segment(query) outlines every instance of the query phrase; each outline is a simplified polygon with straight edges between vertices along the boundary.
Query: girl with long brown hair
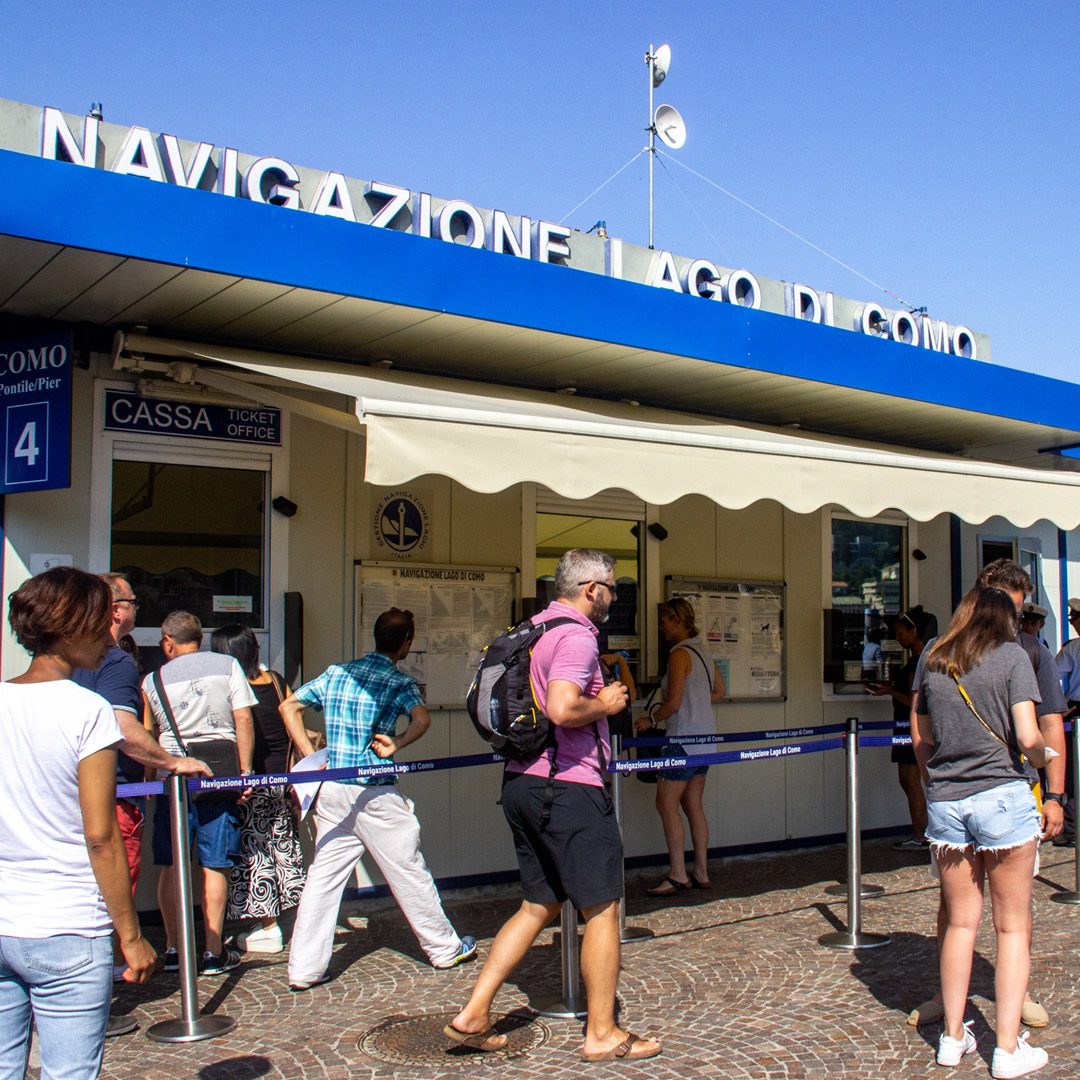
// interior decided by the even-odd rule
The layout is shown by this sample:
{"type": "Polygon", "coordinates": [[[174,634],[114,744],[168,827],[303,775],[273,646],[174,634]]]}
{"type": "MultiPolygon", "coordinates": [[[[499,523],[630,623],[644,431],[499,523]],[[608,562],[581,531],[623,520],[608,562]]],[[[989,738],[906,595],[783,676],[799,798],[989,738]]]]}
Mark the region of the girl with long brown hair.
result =
{"type": "Polygon", "coordinates": [[[965,597],[944,634],[926,651],[915,680],[916,751],[926,788],[929,823],[927,833],[940,875],[949,918],[939,956],[946,1025],[938,1043],[937,1062],[954,1067],[977,1045],[964,1019],[975,939],[982,911],[984,883],[989,883],[997,948],[996,976],[997,1041],[990,1072],[998,1080],[1009,1080],[1036,1070],[1048,1062],[1046,1052],[1019,1038],[1021,1011],[1029,975],[1029,924],[1033,874],[1041,829],[1038,811],[1022,765],[1022,754],[1037,768],[1045,764],[1046,752],[1033,707],[1040,698],[1030,660],[1016,641],[1016,608],[1011,597],[1000,589],[974,589],[965,597]]]}

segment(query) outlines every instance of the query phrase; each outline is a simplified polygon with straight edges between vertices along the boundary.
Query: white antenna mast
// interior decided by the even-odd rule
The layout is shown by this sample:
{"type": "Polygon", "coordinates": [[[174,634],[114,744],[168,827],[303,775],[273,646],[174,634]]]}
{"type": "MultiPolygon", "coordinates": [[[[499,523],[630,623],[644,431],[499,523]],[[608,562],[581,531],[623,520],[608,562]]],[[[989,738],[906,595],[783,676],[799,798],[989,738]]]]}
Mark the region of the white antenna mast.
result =
{"type": "Polygon", "coordinates": [[[662,104],[654,110],[653,92],[666,78],[670,66],[671,52],[669,45],[664,44],[654,51],[651,42],[645,60],[649,67],[649,124],[647,130],[650,136],[649,151],[649,248],[653,250],[654,242],[653,212],[654,208],[654,167],[656,150],[655,141],[658,135],[664,144],[675,150],[684,145],[686,138],[686,126],[679,112],[670,105],[662,104]]]}

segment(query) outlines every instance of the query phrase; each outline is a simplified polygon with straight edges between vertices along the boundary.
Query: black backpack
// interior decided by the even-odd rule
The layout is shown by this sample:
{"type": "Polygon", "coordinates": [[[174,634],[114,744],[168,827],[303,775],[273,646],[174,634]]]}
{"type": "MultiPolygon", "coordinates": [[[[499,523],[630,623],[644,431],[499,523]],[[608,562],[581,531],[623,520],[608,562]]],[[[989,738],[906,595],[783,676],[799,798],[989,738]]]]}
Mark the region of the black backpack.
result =
{"type": "Polygon", "coordinates": [[[486,649],[466,698],[466,708],[478,732],[491,746],[494,751],[509,761],[531,762],[554,742],[553,726],[537,704],[530,677],[531,650],[547,630],[576,620],[569,617],[555,617],[539,624],[527,619],[499,634],[486,649]]]}

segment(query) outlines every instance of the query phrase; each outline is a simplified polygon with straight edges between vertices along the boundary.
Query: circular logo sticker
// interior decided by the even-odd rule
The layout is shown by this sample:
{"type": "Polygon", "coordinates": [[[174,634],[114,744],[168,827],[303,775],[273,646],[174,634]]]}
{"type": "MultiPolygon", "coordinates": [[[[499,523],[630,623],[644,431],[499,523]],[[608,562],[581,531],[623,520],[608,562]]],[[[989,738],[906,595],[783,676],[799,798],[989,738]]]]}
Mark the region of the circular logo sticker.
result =
{"type": "Polygon", "coordinates": [[[426,542],[428,531],[428,514],[422,503],[408,491],[396,491],[383,498],[376,508],[373,525],[376,539],[380,547],[388,548],[397,553],[405,553],[422,548],[426,542]]]}

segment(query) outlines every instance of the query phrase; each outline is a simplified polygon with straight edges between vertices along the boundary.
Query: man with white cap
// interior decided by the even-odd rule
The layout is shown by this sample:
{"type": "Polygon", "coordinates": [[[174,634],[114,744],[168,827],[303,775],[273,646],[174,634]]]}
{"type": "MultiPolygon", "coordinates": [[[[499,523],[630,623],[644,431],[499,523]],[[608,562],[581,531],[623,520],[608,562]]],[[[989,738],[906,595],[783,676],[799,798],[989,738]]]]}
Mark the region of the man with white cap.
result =
{"type": "Polygon", "coordinates": [[[1049,612],[1045,607],[1029,601],[1023,605],[1021,617],[1021,631],[1038,639],[1041,644],[1045,646],[1046,642],[1041,635],[1049,612]]]}
{"type": "MultiPolygon", "coordinates": [[[[1073,597],[1068,600],[1068,620],[1075,636],[1065,643],[1055,658],[1057,670],[1063,681],[1065,694],[1074,723],[1080,718],[1080,598],[1073,597]]],[[[1057,846],[1073,845],[1076,825],[1076,804],[1070,799],[1066,802],[1064,831],[1052,841],[1057,846]]],[[[1066,740],[1066,792],[1071,795],[1074,790],[1076,763],[1073,752],[1074,740],[1070,738],[1066,740]]]]}

